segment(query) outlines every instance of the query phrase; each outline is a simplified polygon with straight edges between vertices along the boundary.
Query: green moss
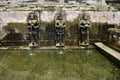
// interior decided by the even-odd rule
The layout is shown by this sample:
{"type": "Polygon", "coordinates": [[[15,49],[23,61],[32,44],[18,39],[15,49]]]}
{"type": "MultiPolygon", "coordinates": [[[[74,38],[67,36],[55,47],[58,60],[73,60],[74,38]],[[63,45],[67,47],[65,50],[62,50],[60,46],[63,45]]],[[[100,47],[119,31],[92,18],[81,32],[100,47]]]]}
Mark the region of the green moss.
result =
{"type": "Polygon", "coordinates": [[[21,31],[28,31],[27,26],[27,24],[23,23],[8,23],[7,26],[3,26],[3,28],[7,31],[11,29],[17,28],[18,29],[21,31]]]}
{"type": "Polygon", "coordinates": [[[78,25],[78,18],[74,19],[74,21],[67,21],[66,24],[66,28],[68,28],[72,26],[78,25]]]}
{"type": "Polygon", "coordinates": [[[90,30],[91,34],[92,37],[96,39],[101,39],[99,40],[103,41],[101,40],[106,41],[108,40],[108,29],[111,28],[112,28],[116,26],[114,24],[102,23],[92,23],[91,26],[90,30]]]}
{"type": "Polygon", "coordinates": [[[5,5],[0,5],[0,7],[5,7],[5,5]]]}
{"type": "MultiPolygon", "coordinates": [[[[108,34],[108,28],[112,28],[116,26],[114,24],[100,23],[91,23],[90,34],[90,39],[91,41],[89,42],[93,43],[97,41],[104,41],[108,42],[109,41],[108,38],[109,40],[108,36],[109,32],[108,34]]],[[[75,20],[70,22],[71,21],[67,21],[66,23],[66,27],[65,29],[66,31],[64,39],[64,42],[69,45],[70,43],[70,45],[75,44],[77,44],[78,40],[78,35],[79,37],[78,32],[78,25],[79,21],[78,23],[79,19],[78,21],[79,18],[75,18],[77,19],[73,19],[75,20]]],[[[48,40],[48,42],[52,42],[49,40],[54,40],[55,38],[54,22],[54,21],[50,22],[41,22],[40,25],[40,40],[44,40],[42,41],[48,40]]],[[[16,28],[20,30],[21,31],[27,32],[28,30],[27,28],[27,24],[23,23],[8,23],[8,25],[3,27],[6,31],[7,31],[11,29],[16,28]]]]}

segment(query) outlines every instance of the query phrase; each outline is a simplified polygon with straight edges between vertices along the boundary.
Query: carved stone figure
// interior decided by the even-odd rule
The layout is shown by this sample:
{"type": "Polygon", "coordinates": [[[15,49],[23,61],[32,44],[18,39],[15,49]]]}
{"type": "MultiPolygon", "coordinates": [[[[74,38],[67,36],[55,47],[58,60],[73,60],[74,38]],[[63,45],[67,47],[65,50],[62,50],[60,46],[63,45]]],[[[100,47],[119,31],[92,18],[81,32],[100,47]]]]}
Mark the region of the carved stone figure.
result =
{"type": "Polygon", "coordinates": [[[32,47],[37,47],[38,46],[39,32],[39,27],[38,23],[39,25],[38,20],[38,16],[34,13],[36,12],[32,12],[30,13],[29,13],[27,18],[27,22],[29,33],[29,38],[30,42],[29,46],[32,47]]]}
{"type": "Polygon", "coordinates": [[[60,13],[56,14],[55,19],[55,35],[56,47],[63,47],[64,46],[63,42],[63,38],[65,33],[65,23],[66,19],[65,21],[65,16],[62,12],[58,12],[60,13]]]}
{"type": "Polygon", "coordinates": [[[83,16],[81,20],[80,18],[79,25],[79,45],[89,45],[89,30],[90,24],[89,15],[85,13],[83,13],[83,16]]]}

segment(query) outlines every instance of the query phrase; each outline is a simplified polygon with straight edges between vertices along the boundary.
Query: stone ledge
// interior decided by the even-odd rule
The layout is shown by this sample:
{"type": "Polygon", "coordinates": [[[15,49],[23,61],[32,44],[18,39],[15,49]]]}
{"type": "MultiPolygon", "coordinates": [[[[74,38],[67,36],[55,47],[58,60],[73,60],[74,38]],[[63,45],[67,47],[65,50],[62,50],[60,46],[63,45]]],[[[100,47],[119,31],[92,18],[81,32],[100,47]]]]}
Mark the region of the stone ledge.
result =
{"type": "Polygon", "coordinates": [[[102,55],[104,55],[108,58],[119,66],[120,66],[120,53],[107,46],[100,42],[96,42],[98,43],[95,43],[96,48],[101,52],[104,54],[102,55]]]}

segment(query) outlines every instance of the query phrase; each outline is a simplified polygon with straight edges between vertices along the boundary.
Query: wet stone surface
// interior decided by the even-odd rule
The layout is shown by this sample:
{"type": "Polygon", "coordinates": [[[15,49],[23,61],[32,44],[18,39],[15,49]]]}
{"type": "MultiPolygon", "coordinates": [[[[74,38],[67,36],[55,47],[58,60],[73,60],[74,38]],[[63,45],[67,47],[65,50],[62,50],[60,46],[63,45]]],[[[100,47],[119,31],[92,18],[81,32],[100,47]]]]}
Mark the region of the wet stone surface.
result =
{"type": "Polygon", "coordinates": [[[111,62],[99,52],[93,49],[89,50],[0,50],[0,80],[120,80],[120,68],[111,62]]]}

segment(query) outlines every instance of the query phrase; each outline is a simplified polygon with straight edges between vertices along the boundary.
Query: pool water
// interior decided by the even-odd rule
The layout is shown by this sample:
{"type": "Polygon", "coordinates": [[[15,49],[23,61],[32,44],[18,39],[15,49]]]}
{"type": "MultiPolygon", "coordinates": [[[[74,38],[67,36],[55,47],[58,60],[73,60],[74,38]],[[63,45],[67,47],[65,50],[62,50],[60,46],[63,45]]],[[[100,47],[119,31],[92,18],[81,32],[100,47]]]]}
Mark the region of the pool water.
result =
{"type": "Polygon", "coordinates": [[[101,54],[101,53],[94,49],[90,49],[92,50],[0,50],[0,80],[120,80],[120,68],[114,64],[101,54]]]}

